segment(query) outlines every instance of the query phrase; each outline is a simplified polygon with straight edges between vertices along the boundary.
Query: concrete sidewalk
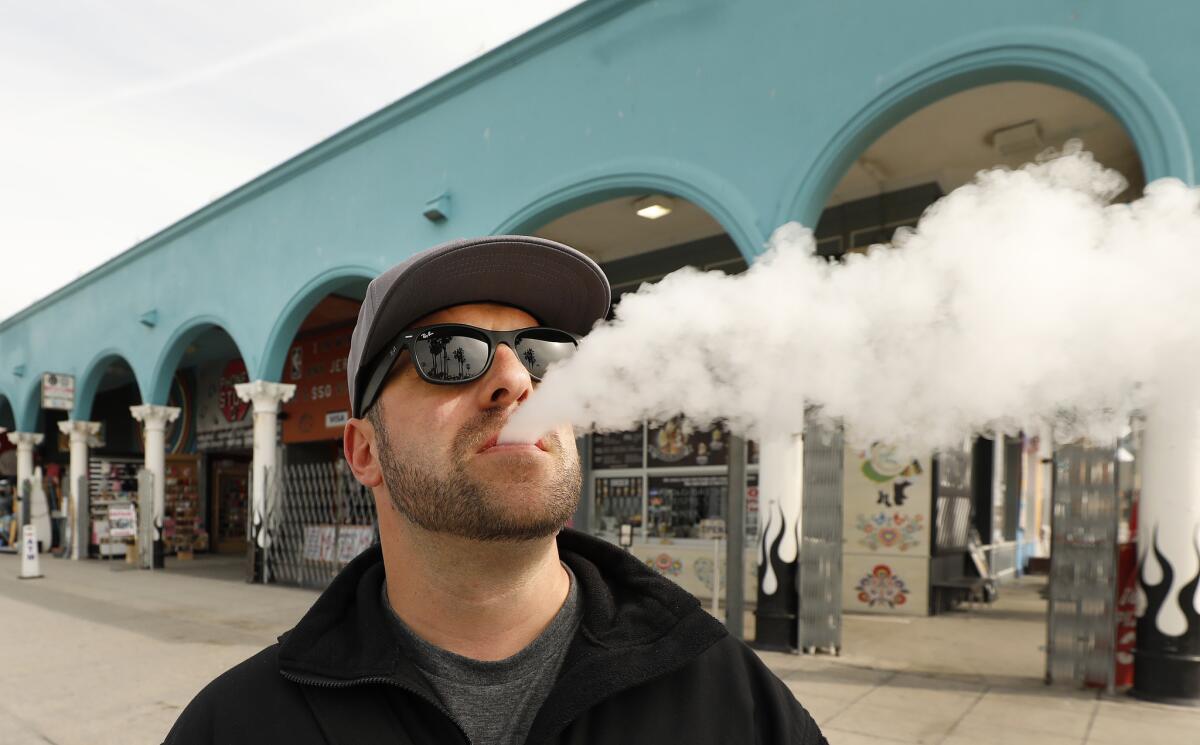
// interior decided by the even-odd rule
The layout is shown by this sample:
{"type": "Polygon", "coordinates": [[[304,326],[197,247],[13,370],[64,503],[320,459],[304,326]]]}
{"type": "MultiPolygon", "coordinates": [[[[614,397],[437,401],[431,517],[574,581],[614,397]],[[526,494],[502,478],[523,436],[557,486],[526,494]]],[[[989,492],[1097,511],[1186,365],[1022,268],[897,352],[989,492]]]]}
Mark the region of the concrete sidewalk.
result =
{"type": "MultiPolygon", "coordinates": [[[[111,569],[101,562],[70,562],[42,557],[43,579],[17,581],[18,561],[15,556],[0,555],[0,743],[75,745],[159,742],[185,704],[211,678],[267,645],[297,620],[317,597],[312,591],[238,583],[236,562],[198,558],[194,564],[156,572],[111,569]]],[[[1009,606],[904,623],[849,616],[846,622],[845,654],[837,658],[765,653],[761,655],[816,717],[833,745],[868,743],[1019,743],[1023,745],[1082,743],[1190,745],[1200,741],[1200,710],[1153,705],[1062,688],[1047,688],[1040,681],[1036,610],[1021,610],[1030,593],[1013,592],[1009,606]]]]}

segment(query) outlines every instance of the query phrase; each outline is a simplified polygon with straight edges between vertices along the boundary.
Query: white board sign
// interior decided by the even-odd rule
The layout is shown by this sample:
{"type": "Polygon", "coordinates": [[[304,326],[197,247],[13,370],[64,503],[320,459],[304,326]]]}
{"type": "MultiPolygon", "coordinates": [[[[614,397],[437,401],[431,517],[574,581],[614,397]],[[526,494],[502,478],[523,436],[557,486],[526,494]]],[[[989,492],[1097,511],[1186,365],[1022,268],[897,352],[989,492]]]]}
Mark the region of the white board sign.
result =
{"type": "Polygon", "coordinates": [[[42,377],[42,407],[46,409],[63,410],[69,411],[73,409],[75,396],[75,379],[73,375],[57,373],[44,373],[42,377]]]}
{"type": "Polygon", "coordinates": [[[137,524],[135,507],[131,504],[116,504],[108,506],[108,537],[113,538],[131,538],[137,536],[137,524]]]}

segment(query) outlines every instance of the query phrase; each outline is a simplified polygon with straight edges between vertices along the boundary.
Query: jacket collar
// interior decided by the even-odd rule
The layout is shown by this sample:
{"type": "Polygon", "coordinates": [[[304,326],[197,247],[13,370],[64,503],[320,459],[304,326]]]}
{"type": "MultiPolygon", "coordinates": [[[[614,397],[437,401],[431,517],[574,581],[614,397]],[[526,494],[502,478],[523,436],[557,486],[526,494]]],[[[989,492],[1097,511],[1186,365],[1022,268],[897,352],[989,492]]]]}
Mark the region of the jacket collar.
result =
{"type": "MultiPolygon", "coordinates": [[[[584,708],[616,692],[678,669],[726,635],[725,627],[705,612],[695,598],[624,551],[604,541],[567,529],[558,536],[560,558],[569,565],[579,582],[583,612],[580,630],[569,649],[559,680],[534,724],[531,736],[558,730],[584,708]],[[636,657],[627,653],[637,647],[636,657]]],[[[376,544],[347,565],[293,629],[280,638],[279,665],[283,675],[320,684],[348,684],[386,680],[428,695],[431,691],[414,664],[402,656],[380,602],[380,587],[385,578],[381,548],[376,544]]]]}

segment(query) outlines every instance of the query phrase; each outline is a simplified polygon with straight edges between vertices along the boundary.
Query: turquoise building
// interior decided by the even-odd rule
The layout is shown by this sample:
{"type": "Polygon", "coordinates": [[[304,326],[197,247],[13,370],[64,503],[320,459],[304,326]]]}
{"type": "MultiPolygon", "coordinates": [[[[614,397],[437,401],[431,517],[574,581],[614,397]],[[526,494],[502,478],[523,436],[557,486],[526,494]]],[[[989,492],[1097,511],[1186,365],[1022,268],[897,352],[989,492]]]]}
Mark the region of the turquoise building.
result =
{"type": "MultiPolygon", "coordinates": [[[[9,431],[7,469],[21,482],[37,467],[62,473],[62,492],[89,474],[92,505],[135,490],[131,466],[142,461],[156,476],[156,539],[166,552],[245,551],[245,524],[258,525],[269,502],[270,474],[283,463],[333,468],[345,407],[337,356],[368,280],[415,251],[457,237],[494,233],[535,233],[574,244],[601,262],[619,293],[687,264],[737,272],[756,259],[774,228],[793,220],[815,228],[821,253],[833,258],[881,241],[981,168],[1023,162],[1074,137],[1127,177],[1131,198],[1150,180],[1172,176],[1194,184],[1200,132],[1200,96],[1196,95],[1200,6],[1178,2],[1094,3],[1077,0],[1014,0],[996,5],[933,0],[902,2],[789,2],[785,0],[589,0],[348,128],[199,210],[0,323],[0,426],[9,431]],[[46,387],[62,383],[67,408],[45,406],[46,387]]],[[[609,507],[596,507],[591,484],[586,519],[595,527],[626,497],[641,505],[654,488],[703,490],[717,484],[663,482],[669,475],[720,479],[728,466],[692,463],[692,471],[663,471],[610,443],[614,462],[591,465],[625,484],[604,482],[609,507]]],[[[76,556],[104,551],[81,494],[70,497],[74,526],[51,528],[76,556]]],[[[313,533],[296,538],[314,558],[342,548],[313,533]]],[[[1038,516],[1011,515],[1000,538],[1030,533],[1038,516]]],[[[1200,622],[1179,642],[1200,656],[1200,622]]],[[[362,525],[365,513],[326,521],[362,525]]]]}

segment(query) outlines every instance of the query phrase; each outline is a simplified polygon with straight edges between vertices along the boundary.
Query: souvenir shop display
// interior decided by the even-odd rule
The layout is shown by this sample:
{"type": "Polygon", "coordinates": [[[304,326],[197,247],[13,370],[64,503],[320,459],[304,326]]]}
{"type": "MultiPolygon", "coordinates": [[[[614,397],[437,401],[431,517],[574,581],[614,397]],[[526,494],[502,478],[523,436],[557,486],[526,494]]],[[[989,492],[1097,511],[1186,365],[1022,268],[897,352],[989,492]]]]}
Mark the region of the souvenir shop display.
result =
{"type": "Polygon", "coordinates": [[[220,553],[237,553],[245,550],[249,499],[250,466],[248,462],[223,459],[216,462],[212,475],[212,491],[214,502],[212,538],[215,550],[220,553]]]}
{"type": "Polygon", "coordinates": [[[165,465],[164,498],[165,517],[164,522],[164,538],[167,551],[183,559],[191,559],[194,551],[203,551],[208,549],[208,535],[204,527],[199,496],[199,461],[196,455],[173,455],[167,457],[165,465]]]}
{"type": "Polygon", "coordinates": [[[110,556],[125,554],[125,544],[107,541],[108,533],[108,509],[110,505],[123,503],[136,504],[138,493],[138,471],[143,465],[142,459],[128,458],[97,457],[89,459],[88,482],[89,511],[91,520],[91,534],[89,542],[89,555],[110,556]]]}

